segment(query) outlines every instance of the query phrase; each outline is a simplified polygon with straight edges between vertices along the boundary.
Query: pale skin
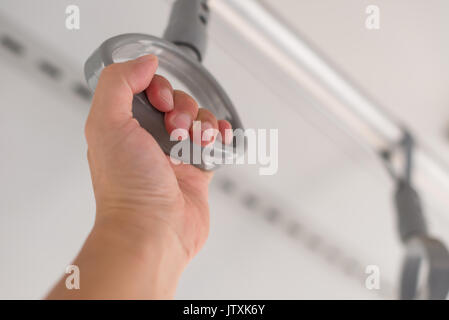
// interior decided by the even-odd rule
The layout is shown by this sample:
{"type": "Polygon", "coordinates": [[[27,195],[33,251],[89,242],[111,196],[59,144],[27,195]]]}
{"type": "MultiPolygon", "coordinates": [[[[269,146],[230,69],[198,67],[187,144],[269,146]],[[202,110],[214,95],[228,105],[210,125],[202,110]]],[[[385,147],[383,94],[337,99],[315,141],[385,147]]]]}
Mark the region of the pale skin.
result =
{"type": "Polygon", "coordinates": [[[201,121],[203,129],[216,128],[225,138],[225,130],[232,128],[226,120],[218,120],[206,109],[199,108],[195,100],[187,94],[173,89],[168,80],[156,74],[158,64],[156,56],[148,55],[132,61],[112,65],[105,68],[100,77],[85,128],[85,134],[88,146],[88,157],[96,203],[96,216],[95,223],[79,254],[73,262],[80,270],[80,290],[67,290],[65,283],[66,275],[58,282],[48,295],[47,299],[168,299],[173,298],[180,277],[185,267],[204,245],[209,231],[208,185],[212,177],[212,173],[203,171],[187,164],[174,165],[162,151],[154,139],[132,116],[132,100],[134,94],[145,91],[154,107],[165,113],[165,126],[169,133],[178,128],[190,130],[194,120],[201,121]]]}

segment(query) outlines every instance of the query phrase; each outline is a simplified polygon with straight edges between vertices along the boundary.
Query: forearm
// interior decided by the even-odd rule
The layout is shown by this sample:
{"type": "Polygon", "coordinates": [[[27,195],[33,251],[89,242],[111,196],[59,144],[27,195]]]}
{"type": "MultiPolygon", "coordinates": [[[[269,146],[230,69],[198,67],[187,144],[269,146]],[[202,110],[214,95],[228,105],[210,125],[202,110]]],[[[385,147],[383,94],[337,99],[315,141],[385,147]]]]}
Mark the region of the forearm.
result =
{"type": "Polygon", "coordinates": [[[79,267],[80,273],[80,290],[67,290],[64,276],[46,298],[51,299],[173,299],[179,278],[186,264],[186,255],[176,235],[163,224],[157,223],[142,226],[138,224],[131,224],[124,221],[110,221],[106,220],[95,224],[81,251],[73,264],[79,267]]]}

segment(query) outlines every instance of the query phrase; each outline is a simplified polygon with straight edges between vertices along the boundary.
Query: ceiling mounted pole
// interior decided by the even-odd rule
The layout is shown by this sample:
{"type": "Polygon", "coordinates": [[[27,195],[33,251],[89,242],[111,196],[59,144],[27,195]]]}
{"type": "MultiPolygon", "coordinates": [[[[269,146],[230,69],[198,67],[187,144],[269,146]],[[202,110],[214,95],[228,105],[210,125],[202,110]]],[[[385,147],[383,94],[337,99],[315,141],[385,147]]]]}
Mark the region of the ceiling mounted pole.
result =
{"type": "MultiPolygon", "coordinates": [[[[295,32],[290,29],[258,1],[254,0],[211,0],[210,5],[214,13],[219,15],[231,25],[237,27],[239,33],[243,35],[269,57],[319,102],[321,107],[336,119],[344,123],[346,128],[359,140],[363,142],[380,155],[386,150],[395,149],[394,146],[399,145],[409,130],[404,130],[403,126],[394,119],[374,100],[367,95],[356,85],[349,80],[295,32]]],[[[449,175],[449,170],[446,164],[433,154],[428,153],[419,143],[414,150],[414,176],[419,187],[440,195],[444,202],[448,205],[449,175]]],[[[391,155],[392,162],[396,164],[401,153],[391,155]]]]}

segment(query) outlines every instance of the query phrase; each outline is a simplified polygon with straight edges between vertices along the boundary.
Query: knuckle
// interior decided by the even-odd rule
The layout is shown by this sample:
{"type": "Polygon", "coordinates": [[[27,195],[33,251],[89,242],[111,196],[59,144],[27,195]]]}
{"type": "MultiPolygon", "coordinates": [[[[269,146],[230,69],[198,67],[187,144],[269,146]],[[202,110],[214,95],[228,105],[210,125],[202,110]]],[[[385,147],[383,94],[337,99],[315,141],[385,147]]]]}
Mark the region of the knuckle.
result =
{"type": "Polygon", "coordinates": [[[174,91],[175,97],[178,96],[178,98],[184,99],[183,104],[187,104],[196,108],[198,108],[198,104],[196,100],[189,94],[184,91],[180,90],[176,90],[174,91]]]}
{"type": "Polygon", "coordinates": [[[119,65],[115,63],[107,66],[103,69],[100,75],[100,80],[103,79],[107,79],[117,74],[118,73],[119,65]]]}
{"type": "Polygon", "coordinates": [[[159,82],[163,82],[164,84],[168,83],[169,85],[169,81],[163,76],[158,74],[155,74],[153,78],[153,80],[159,82]]]}
{"type": "Polygon", "coordinates": [[[209,110],[205,108],[201,108],[200,110],[199,108],[199,116],[200,116],[205,119],[209,120],[213,120],[216,121],[216,118],[214,114],[209,110]]]}

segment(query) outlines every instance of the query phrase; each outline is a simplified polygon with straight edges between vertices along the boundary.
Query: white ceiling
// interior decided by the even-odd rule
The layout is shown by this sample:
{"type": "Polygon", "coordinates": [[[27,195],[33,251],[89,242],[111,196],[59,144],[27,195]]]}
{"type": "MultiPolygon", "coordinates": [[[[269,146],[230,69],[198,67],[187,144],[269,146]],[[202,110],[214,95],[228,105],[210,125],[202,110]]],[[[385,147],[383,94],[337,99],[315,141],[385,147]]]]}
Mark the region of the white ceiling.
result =
{"type": "MultiPolygon", "coordinates": [[[[205,64],[227,90],[248,128],[279,128],[279,172],[273,176],[259,176],[256,165],[226,168],[218,172],[211,193],[212,230],[208,244],[184,274],[178,294],[178,298],[365,298],[392,297],[392,288],[396,283],[401,251],[396,235],[391,199],[392,183],[375,157],[331,122],[296,84],[269,59],[217,15],[212,15],[209,33],[210,41],[205,64]],[[364,288],[364,267],[369,264],[380,265],[382,278],[382,291],[373,293],[364,288]],[[277,219],[270,215],[270,209],[276,209],[277,219]]],[[[85,154],[83,124],[89,105],[62,85],[46,79],[28,65],[0,50],[0,137],[0,144],[5,151],[0,162],[0,193],[3,200],[0,209],[0,298],[39,298],[62,272],[79,248],[93,221],[94,206],[85,154]]],[[[449,40],[444,33],[449,23],[443,17],[449,5],[444,1],[371,1],[347,0],[333,1],[265,0],[268,5],[310,40],[390,111],[418,132],[421,139],[445,157],[448,148],[445,134],[449,110],[447,106],[449,94],[445,87],[449,79],[449,40]],[[382,9],[381,31],[369,32],[363,27],[365,5],[376,2],[382,9]]],[[[159,0],[123,1],[99,0],[58,1],[2,0],[0,14],[6,17],[14,27],[14,36],[34,39],[28,45],[33,54],[45,55],[74,79],[82,82],[82,65],[93,49],[106,37],[127,32],[141,32],[162,35],[170,7],[170,1],[159,0]],[[66,30],[64,24],[66,5],[77,3],[81,10],[81,29],[75,32],[66,30]]],[[[425,197],[425,202],[433,231],[448,240],[449,217],[443,208],[433,204],[432,198],[425,197]]]]}

